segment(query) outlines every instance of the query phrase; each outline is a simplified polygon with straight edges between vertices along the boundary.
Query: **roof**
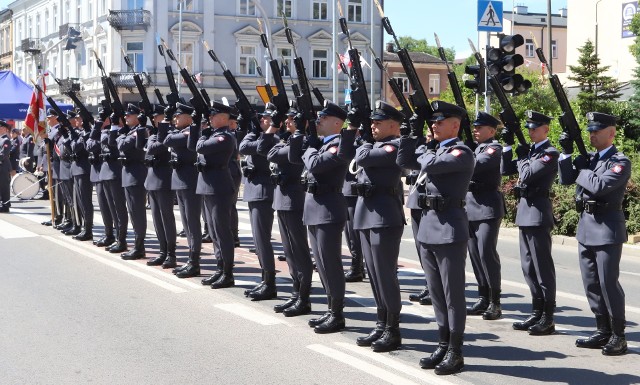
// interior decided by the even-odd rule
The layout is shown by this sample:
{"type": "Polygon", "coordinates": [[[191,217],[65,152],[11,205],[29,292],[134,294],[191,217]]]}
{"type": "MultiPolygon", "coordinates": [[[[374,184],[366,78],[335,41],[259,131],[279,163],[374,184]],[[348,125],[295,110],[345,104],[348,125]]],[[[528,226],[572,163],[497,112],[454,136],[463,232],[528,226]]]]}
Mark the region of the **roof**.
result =
{"type": "MultiPolygon", "coordinates": [[[[515,15],[515,25],[547,26],[547,13],[531,13],[521,14],[505,11],[503,14],[503,18],[510,21],[515,15]]],[[[552,14],[552,27],[567,27],[567,17],[561,17],[560,14],[552,14]]]]}
{"type": "MultiPolygon", "coordinates": [[[[409,52],[410,57],[414,63],[435,64],[444,64],[444,62],[439,58],[429,54],[420,52],[409,52]]],[[[383,62],[399,62],[398,54],[395,52],[391,52],[385,51],[383,55],[383,62]]]]}

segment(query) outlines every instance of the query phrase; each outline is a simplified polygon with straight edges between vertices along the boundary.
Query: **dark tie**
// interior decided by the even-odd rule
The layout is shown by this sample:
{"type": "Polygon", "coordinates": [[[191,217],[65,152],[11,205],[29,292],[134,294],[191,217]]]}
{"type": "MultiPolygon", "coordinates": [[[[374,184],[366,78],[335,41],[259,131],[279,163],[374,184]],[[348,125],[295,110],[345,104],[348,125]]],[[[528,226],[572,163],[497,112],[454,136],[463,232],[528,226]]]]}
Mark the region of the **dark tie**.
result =
{"type": "Polygon", "coordinates": [[[531,145],[530,151],[529,153],[529,157],[533,156],[533,153],[534,155],[536,149],[535,145],[531,145]]]}
{"type": "Polygon", "coordinates": [[[594,170],[598,162],[600,157],[600,153],[595,153],[590,162],[590,167],[588,167],[592,170],[594,170]]]}

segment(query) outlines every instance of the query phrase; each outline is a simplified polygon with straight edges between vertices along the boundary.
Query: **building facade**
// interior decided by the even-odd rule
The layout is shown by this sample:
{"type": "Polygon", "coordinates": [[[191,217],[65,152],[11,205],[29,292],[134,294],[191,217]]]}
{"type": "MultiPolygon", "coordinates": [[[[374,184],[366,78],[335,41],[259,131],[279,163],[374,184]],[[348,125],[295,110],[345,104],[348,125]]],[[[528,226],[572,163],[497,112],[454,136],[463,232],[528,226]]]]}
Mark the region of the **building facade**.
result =
{"type": "Polygon", "coordinates": [[[12,16],[13,12],[9,9],[0,10],[0,70],[12,70],[13,54],[14,47],[13,43],[12,34],[13,30],[12,25],[12,16]]]}
{"type": "MultiPolygon", "coordinates": [[[[139,100],[132,76],[124,61],[121,50],[130,58],[136,72],[146,72],[149,86],[157,87],[165,96],[169,91],[164,59],[158,49],[158,39],[162,38],[174,52],[181,66],[198,75],[201,84],[213,99],[227,98],[233,103],[235,97],[222,73],[221,67],[210,58],[202,44],[205,40],[235,76],[252,103],[262,104],[255,87],[270,79],[259,78],[257,67],[268,73],[268,51],[261,45],[259,19],[270,40],[274,60],[289,62],[288,71],[282,70],[286,85],[290,74],[295,79],[292,47],[286,40],[281,13],[285,12],[294,35],[298,55],[303,58],[310,82],[321,90],[327,99],[331,99],[334,88],[338,88],[337,101],[343,102],[348,79],[338,76],[333,64],[336,53],[345,53],[348,39],[339,32],[337,18],[333,17],[335,2],[327,0],[170,0],[163,1],[143,0],[17,0],[7,6],[13,13],[13,44],[19,48],[13,56],[14,72],[23,79],[35,78],[39,61],[42,68],[64,81],[60,87],[52,78],[46,82],[51,95],[58,94],[69,86],[79,87],[83,102],[95,107],[103,97],[101,78],[94,51],[118,87],[123,102],[139,100]],[[80,38],[69,47],[67,38],[70,27],[80,32],[80,38]]],[[[365,60],[369,61],[367,45],[379,52],[383,51],[380,18],[367,0],[342,0],[342,4],[348,23],[353,45],[365,54],[365,60]]],[[[365,67],[365,77],[371,86],[372,98],[379,97],[381,71],[370,71],[365,67]]],[[[190,99],[189,89],[181,81],[177,63],[169,61],[183,98],[190,99]]],[[[150,100],[157,100],[152,92],[148,92],[150,100]]]]}

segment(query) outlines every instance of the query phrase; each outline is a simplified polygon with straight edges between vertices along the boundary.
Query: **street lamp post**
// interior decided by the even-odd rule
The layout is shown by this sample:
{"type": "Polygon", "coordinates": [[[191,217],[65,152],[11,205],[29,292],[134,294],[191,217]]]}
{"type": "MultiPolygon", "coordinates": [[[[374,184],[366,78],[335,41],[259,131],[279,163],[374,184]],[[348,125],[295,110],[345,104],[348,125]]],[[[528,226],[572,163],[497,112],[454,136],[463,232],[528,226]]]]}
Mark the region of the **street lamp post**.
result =
{"type": "MultiPolygon", "coordinates": [[[[261,14],[261,17],[265,26],[266,36],[271,37],[269,23],[266,12],[262,6],[260,0],[252,0],[253,4],[258,8],[261,14]]],[[[268,61],[267,55],[265,53],[265,83],[269,85],[270,73],[269,74],[270,67],[268,61]]]]}
{"type": "MultiPolygon", "coordinates": [[[[594,46],[596,60],[599,60],[598,55],[598,7],[599,3],[603,0],[598,0],[596,1],[595,10],[595,48],[594,46]]],[[[594,86],[594,94],[597,100],[597,80],[594,86]]],[[[596,63],[596,71],[597,69],[597,61],[596,63]]]]}

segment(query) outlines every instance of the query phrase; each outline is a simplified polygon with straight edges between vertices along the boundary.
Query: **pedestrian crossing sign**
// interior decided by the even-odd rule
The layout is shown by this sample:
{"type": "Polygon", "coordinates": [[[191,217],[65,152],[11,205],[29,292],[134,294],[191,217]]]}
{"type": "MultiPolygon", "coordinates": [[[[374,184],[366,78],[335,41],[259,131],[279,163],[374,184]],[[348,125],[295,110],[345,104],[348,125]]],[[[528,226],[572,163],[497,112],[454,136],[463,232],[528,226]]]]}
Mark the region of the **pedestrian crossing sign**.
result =
{"type": "Polygon", "coordinates": [[[478,31],[497,32],[503,32],[503,5],[502,1],[486,0],[478,0],[478,20],[477,29],[478,31]]]}

